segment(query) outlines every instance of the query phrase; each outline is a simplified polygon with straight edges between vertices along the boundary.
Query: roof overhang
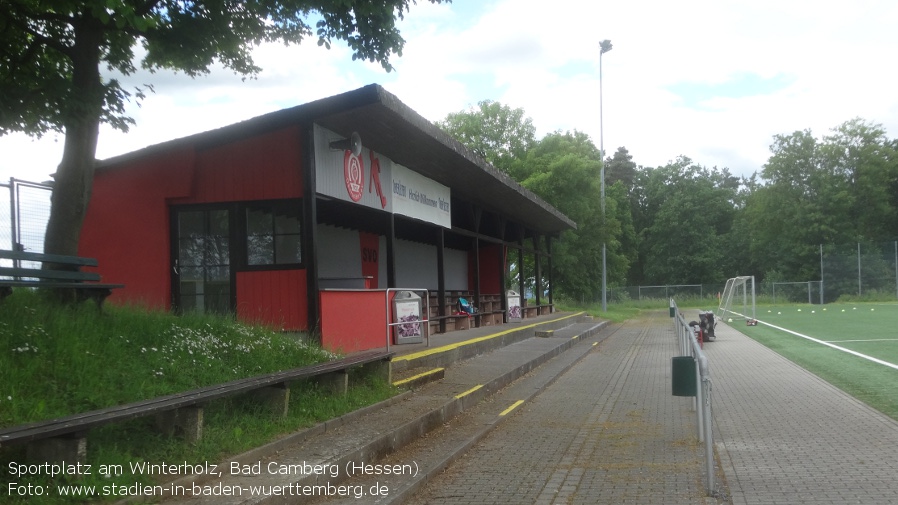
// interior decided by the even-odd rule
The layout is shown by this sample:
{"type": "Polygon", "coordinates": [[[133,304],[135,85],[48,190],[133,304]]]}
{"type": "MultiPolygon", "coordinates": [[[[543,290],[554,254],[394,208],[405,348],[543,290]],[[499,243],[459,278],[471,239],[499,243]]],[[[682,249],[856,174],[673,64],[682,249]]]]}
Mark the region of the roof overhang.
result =
{"type": "Polygon", "coordinates": [[[204,144],[214,144],[255,133],[298,123],[308,124],[316,123],[338,134],[349,137],[353,131],[360,135],[363,145],[451,189],[453,197],[468,201],[479,207],[510,219],[537,233],[555,235],[565,230],[576,228],[576,224],[556,209],[481,158],[441,129],[411,109],[378,84],[372,84],[359,89],[268,114],[211,131],[171,141],[100,162],[98,168],[113,166],[133,156],[147,155],[149,151],[173,148],[173,144],[190,143],[199,147],[204,144]]]}

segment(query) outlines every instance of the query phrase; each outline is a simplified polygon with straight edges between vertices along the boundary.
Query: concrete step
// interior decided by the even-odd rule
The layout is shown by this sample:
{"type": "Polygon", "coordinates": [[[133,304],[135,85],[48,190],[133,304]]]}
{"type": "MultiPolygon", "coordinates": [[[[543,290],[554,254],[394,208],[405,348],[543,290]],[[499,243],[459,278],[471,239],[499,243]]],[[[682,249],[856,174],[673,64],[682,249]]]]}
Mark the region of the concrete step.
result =
{"type": "Polygon", "coordinates": [[[231,490],[235,496],[179,496],[167,498],[167,503],[293,503],[297,497],[271,495],[250,497],[253,486],[279,486],[282,492],[295,492],[304,486],[326,485],[338,486],[347,479],[347,465],[375,462],[417,440],[488,398],[509,384],[581,342],[596,336],[607,323],[596,321],[581,322],[578,317],[559,325],[551,338],[534,337],[534,327],[516,329],[530,333],[529,337],[516,336],[515,342],[489,349],[502,339],[500,335],[452,347],[465,350],[455,353],[448,349],[412,358],[406,361],[436,359],[444,365],[443,379],[425,385],[387,401],[241,455],[220,465],[221,475],[180,478],[175,484],[184,486],[187,495],[198,485],[202,491],[231,490]],[[474,357],[449,361],[448,356],[460,356],[472,353],[474,357]],[[231,474],[231,468],[244,471],[248,475],[231,474]]]}

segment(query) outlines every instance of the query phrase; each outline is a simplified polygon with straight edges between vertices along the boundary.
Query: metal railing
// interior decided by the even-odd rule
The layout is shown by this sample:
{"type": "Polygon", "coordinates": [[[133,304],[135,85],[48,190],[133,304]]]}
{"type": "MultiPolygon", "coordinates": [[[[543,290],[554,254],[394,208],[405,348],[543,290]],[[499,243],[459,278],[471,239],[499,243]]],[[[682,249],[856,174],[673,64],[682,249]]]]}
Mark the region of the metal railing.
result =
{"type": "Polygon", "coordinates": [[[709,362],[696,337],[694,330],[688,324],[678,308],[675,301],[670,298],[670,315],[673,319],[674,329],[678,339],[680,356],[692,356],[696,363],[696,395],[694,399],[694,407],[697,419],[697,433],[699,441],[704,444],[704,456],[706,480],[706,490],[709,496],[713,496],[715,489],[715,475],[713,451],[711,381],[709,362]]]}
{"type": "MultiPolygon", "coordinates": [[[[0,182],[0,249],[4,249],[17,251],[44,252],[44,237],[50,210],[50,201],[52,193],[52,186],[47,183],[37,183],[11,178],[7,182],[0,182]]],[[[14,266],[21,266],[17,260],[12,262],[14,266]]],[[[40,266],[39,264],[29,265],[33,262],[25,262],[30,266],[40,266]]]]}

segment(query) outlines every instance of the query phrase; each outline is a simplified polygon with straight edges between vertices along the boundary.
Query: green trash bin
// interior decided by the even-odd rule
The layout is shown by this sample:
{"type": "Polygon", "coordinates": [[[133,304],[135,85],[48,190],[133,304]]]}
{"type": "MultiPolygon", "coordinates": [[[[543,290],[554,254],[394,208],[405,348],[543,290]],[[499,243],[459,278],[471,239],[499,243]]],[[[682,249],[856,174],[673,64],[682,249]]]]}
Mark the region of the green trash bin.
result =
{"type": "Polygon", "coordinates": [[[690,356],[680,356],[672,358],[672,396],[694,397],[697,395],[696,360],[690,356]]]}

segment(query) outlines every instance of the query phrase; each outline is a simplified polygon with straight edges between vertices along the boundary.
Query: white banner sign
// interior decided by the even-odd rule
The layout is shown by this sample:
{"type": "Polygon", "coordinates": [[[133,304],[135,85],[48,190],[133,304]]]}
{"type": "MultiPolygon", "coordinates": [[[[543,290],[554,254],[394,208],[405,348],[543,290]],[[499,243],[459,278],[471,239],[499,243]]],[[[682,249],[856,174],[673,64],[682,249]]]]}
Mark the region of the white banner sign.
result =
{"type": "Polygon", "coordinates": [[[388,158],[364,147],[364,139],[362,139],[363,148],[357,157],[351,151],[331,148],[330,143],[345,138],[316,124],[314,125],[316,182],[318,193],[345,201],[418,219],[451,229],[450,189],[411,170],[395,163],[388,158]]]}
{"type": "Polygon", "coordinates": [[[393,164],[392,176],[393,213],[412,217],[451,229],[450,189],[398,164],[393,164]]]}

